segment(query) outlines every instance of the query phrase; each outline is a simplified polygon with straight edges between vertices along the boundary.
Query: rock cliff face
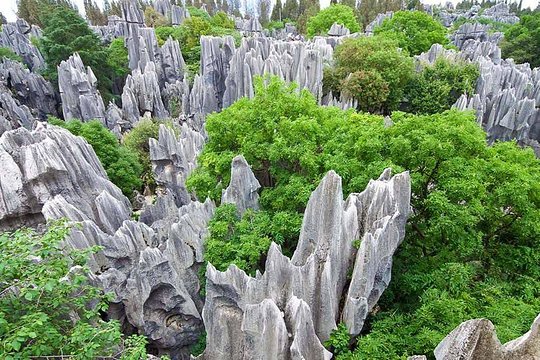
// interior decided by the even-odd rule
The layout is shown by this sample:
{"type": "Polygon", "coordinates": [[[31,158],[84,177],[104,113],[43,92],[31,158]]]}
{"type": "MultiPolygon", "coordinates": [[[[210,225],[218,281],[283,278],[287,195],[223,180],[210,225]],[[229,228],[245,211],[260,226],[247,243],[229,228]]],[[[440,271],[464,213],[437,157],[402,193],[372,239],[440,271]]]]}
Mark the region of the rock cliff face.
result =
{"type": "Polygon", "coordinates": [[[29,107],[38,119],[46,121],[47,115],[58,116],[57,109],[58,104],[56,94],[52,85],[40,75],[25,68],[19,62],[5,59],[0,62],[0,79],[3,85],[7,87],[19,102],[29,107]]]}
{"type": "Polygon", "coordinates": [[[9,48],[18,55],[22,57],[23,61],[31,71],[38,71],[44,69],[46,65],[43,57],[37,48],[31,43],[31,37],[39,38],[41,36],[41,32],[38,27],[30,26],[24,19],[17,19],[17,22],[4,24],[0,33],[0,46],[9,48]]]}
{"type": "Polygon", "coordinates": [[[0,87],[0,135],[7,131],[21,127],[28,129],[32,129],[34,124],[36,121],[29,108],[25,105],[21,105],[19,101],[12,97],[12,92],[5,85],[1,84],[0,87]]]}
{"type": "Polygon", "coordinates": [[[167,189],[172,195],[177,206],[181,206],[191,202],[191,197],[185,186],[185,182],[188,176],[196,166],[196,159],[203,147],[205,140],[203,135],[190,127],[187,123],[183,123],[180,129],[180,136],[176,136],[174,130],[164,125],[160,125],[158,140],[154,139],[150,139],[150,157],[157,184],[167,189]]]}
{"type": "Polygon", "coordinates": [[[91,220],[104,230],[115,228],[110,222],[120,222],[113,219],[113,215],[124,214],[125,219],[130,215],[129,203],[117,187],[110,183],[92,148],[82,138],[74,136],[66,130],[48,124],[40,124],[32,131],[22,128],[4,133],[0,138],[0,181],[0,230],[34,224],[42,221],[47,217],[45,213],[63,215],[81,220],[86,219],[91,220]],[[106,210],[111,208],[119,210],[108,214],[106,210]],[[58,205],[69,204],[69,206],[53,206],[51,202],[58,205]]]}
{"type": "Polygon", "coordinates": [[[76,53],[68,58],[68,60],[62,61],[58,67],[58,82],[62,105],[63,114],[65,120],[76,119],[83,121],[97,119],[105,123],[105,107],[99,91],[97,89],[97,79],[90,67],[85,67],[79,55],[76,53]]]}
{"type": "Polygon", "coordinates": [[[332,356],[321,345],[340,321],[344,321],[352,334],[358,334],[368,313],[390,281],[392,255],[403,238],[405,224],[409,214],[410,182],[408,172],[391,177],[390,170],[386,170],[378,180],[370,182],[365,191],[359,194],[352,194],[343,202],[341,178],[331,170],[311,196],[307,206],[297,247],[291,259],[283,255],[277,244],[272,244],[268,253],[264,274],[252,278],[232,264],[226,272],[219,272],[210,263],[207,269],[206,302],[202,312],[207,334],[207,348],[201,359],[279,358],[308,359],[328,359],[332,356]],[[345,299],[344,309],[339,308],[341,299],[345,299]],[[350,282],[346,275],[350,270],[353,274],[350,282]],[[360,240],[359,250],[354,246],[360,240]]]}

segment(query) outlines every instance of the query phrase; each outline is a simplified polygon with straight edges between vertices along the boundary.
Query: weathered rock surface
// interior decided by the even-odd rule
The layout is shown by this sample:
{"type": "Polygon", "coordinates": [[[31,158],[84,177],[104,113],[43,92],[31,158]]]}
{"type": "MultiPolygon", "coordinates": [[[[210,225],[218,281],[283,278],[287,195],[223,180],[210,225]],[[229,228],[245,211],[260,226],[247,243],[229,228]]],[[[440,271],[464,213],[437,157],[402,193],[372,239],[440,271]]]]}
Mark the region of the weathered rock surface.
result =
{"type": "Polygon", "coordinates": [[[5,85],[1,84],[0,87],[0,135],[7,131],[21,127],[28,129],[32,129],[36,120],[27,106],[22,104],[12,96],[12,92],[5,85]]]}
{"type": "Polygon", "coordinates": [[[47,115],[58,116],[57,109],[58,104],[56,94],[53,86],[40,75],[30,71],[22,66],[19,62],[7,59],[0,61],[0,78],[3,85],[10,89],[13,96],[21,103],[29,107],[38,119],[46,121],[47,115]]]}
{"type": "Polygon", "coordinates": [[[365,29],[365,33],[368,35],[373,35],[374,33],[375,28],[381,25],[386,19],[390,19],[392,18],[394,13],[392,11],[388,11],[388,12],[380,14],[378,14],[374,20],[369,24],[367,25],[365,29]]]}
{"type": "Polygon", "coordinates": [[[31,43],[31,37],[39,38],[41,35],[41,31],[35,26],[30,26],[24,19],[17,19],[17,21],[12,23],[3,24],[0,33],[0,46],[9,48],[23,59],[23,62],[27,65],[29,69],[36,72],[45,68],[46,65],[43,57],[39,50],[31,43]]]}
{"type": "Polygon", "coordinates": [[[345,36],[350,34],[350,30],[345,26],[343,24],[333,23],[328,33],[329,36],[345,36]]]}
{"type": "Polygon", "coordinates": [[[181,25],[184,21],[186,19],[190,17],[190,14],[187,8],[181,7],[182,6],[173,5],[171,9],[171,21],[172,25],[181,25]]]}
{"type": "Polygon", "coordinates": [[[221,200],[221,204],[228,203],[235,204],[240,215],[241,215],[248,209],[259,210],[258,195],[258,190],[261,186],[253,173],[249,165],[243,155],[238,155],[232,160],[231,169],[231,180],[229,186],[223,192],[221,200]]]}
{"type": "Polygon", "coordinates": [[[45,210],[48,214],[67,215],[76,214],[82,220],[90,220],[104,231],[110,231],[130,214],[129,203],[120,190],[109,181],[93,150],[82,138],[74,136],[66,130],[50,125],[41,123],[32,131],[22,128],[6,132],[0,138],[0,223],[0,230],[39,223],[45,221],[45,210]],[[46,205],[49,201],[62,206],[46,205]],[[113,213],[108,213],[107,209],[114,209],[113,213]]]}
{"type": "Polygon", "coordinates": [[[149,143],[150,147],[150,158],[155,176],[156,183],[165,188],[171,193],[177,206],[181,206],[191,202],[191,197],[186,188],[185,183],[188,176],[196,166],[196,160],[204,145],[205,140],[203,135],[190,127],[187,123],[183,123],[180,129],[180,136],[176,136],[174,130],[164,125],[160,125],[158,140],[154,139],[150,139],[149,143]]]}
{"type": "Polygon", "coordinates": [[[244,38],[241,45],[231,58],[229,72],[225,81],[225,91],[223,97],[223,106],[227,107],[242,97],[253,97],[254,93],[253,84],[253,77],[257,75],[270,74],[275,75],[287,81],[294,81],[298,84],[300,89],[307,88],[320,100],[322,96],[323,63],[331,61],[333,52],[332,47],[320,38],[313,42],[287,41],[276,40],[269,38],[255,37],[253,38],[244,38]]]}
{"type": "Polygon", "coordinates": [[[274,242],[268,252],[264,274],[252,278],[232,264],[226,272],[217,271],[210,263],[207,269],[206,302],[202,312],[207,334],[207,348],[201,359],[283,358],[302,359],[328,359],[332,356],[321,345],[340,321],[344,321],[352,334],[358,334],[369,311],[388,284],[390,278],[392,254],[403,239],[410,204],[410,180],[407,172],[391,177],[389,168],[381,176],[379,180],[371,181],[364,192],[351,195],[343,202],[341,178],[332,171],[328,173],[311,196],[306,209],[299,242],[291,260],[285,256],[274,242]],[[360,248],[357,252],[352,243],[357,239],[362,239],[360,248]],[[340,301],[346,295],[345,311],[340,312],[340,301]],[[354,274],[349,286],[347,280],[347,273],[352,270],[354,274]],[[284,329],[288,329],[289,336],[285,336],[284,329]],[[270,353],[266,351],[286,351],[270,353]]]}
{"type": "Polygon", "coordinates": [[[437,360],[474,360],[478,359],[519,360],[532,360],[540,358],[540,314],[532,324],[530,331],[519,338],[502,345],[496,335],[494,326],[488,319],[478,319],[466,321],[460,325],[447,336],[437,347],[434,352],[437,360]]]}
{"type": "Polygon", "coordinates": [[[97,86],[97,79],[90,67],[85,67],[79,55],[75,53],[66,60],[61,62],[58,68],[58,82],[62,105],[63,114],[65,120],[76,119],[83,121],[97,119],[105,124],[105,107],[97,86]]]}

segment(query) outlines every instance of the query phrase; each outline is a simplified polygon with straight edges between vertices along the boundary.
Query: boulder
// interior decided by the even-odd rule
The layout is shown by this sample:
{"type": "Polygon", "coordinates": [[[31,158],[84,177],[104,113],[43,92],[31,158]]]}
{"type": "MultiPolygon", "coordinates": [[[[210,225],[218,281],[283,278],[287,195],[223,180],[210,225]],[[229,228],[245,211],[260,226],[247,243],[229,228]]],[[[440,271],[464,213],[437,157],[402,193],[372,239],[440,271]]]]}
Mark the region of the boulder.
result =
{"type": "Polygon", "coordinates": [[[259,196],[257,192],[261,187],[258,181],[255,177],[249,165],[243,156],[244,155],[238,155],[232,160],[231,169],[231,180],[229,186],[223,192],[221,200],[221,204],[230,203],[235,204],[240,215],[242,215],[247,209],[258,210],[259,206],[258,200],[259,196]]]}

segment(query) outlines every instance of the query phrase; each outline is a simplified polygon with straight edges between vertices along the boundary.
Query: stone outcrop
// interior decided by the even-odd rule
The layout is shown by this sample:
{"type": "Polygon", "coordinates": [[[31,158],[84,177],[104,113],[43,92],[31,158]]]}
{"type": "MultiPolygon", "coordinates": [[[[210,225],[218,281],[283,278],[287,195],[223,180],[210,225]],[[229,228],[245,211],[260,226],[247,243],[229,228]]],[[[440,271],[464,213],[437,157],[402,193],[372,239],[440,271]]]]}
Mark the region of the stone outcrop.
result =
{"type": "Polygon", "coordinates": [[[333,23],[329,31],[328,32],[328,36],[346,36],[350,34],[350,32],[348,28],[342,24],[334,23],[333,23]]]}
{"type": "Polygon", "coordinates": [[[190,17],[190,14],[187,8],[181,7],[182,6],[173,5],[171,9],[171,21],[172,25],[181,25],[184,21],[186,19],[190,17]]]}
{"type": "Polygon", "coordinates": [[[481,18],[488,19],[495,22],[499,22],[509,24],[514,24],[520,22],[519,17],[512,13],[510,11],[509,5],[505,3],[501,2],[491,7],[486,9],[479,17],[481,18]]]}
{"type": "Polygon", "coordinates": [[[75,53],[66,60],[61,62],[58,68],[58,82],[62,105],[63,114],[65,120],[76,119],[83,121],[97,119],[105,123],[105,107],[99,91],[97,89],[97,79],[90,67],[85,67],[79,55],[75,53]]]}
{"type": "Polygon", "coordinates": [[[323,63],[331,61],[333,52],[332,47],[320,38],[313,42],[287,41],[276,40],[269,38],[256,37],[252,38],[244,38],[241,45],[231,58],[229,72],[225,81],[225,91],[223,97],[223,107],[229,106],[241,97],[254,97],[253,80],[254,75],[272,74],[277,76],[287,81],[294,81],[298,84],[300,89],[305,88],[309,90],[320,100],[322,96],[323,63]]]}
{"type": "Polygon", "coordinates": [[[32,129],[36,120],[27,106],[22,104],[12,96],[12,93],[3,83],[0,87],[0,135],[7,131],[21,127],[28,129],[32,129]]]}
{"type": "Polygon", "coordinates": [[[45,68],[46,64],[44,59],[37,47],[32,44],[31,39],[33,37],[39,38],[41,35],[41,31],[35,26],[30,26],[24,19],[17,19],[17,22],[11,23],[3,24],[0,34],[0,46],[9,48],[23,59],[23,62],[27,65],[29,69],[36,72],[45,68]]]}
{"type": "Polygon", "coordinates": [[[369,35],[373,35],[376,27],[381,26],[385,19],[390,19],[392,18],[394,13],[391,11],[389,11],[385,13],[378,14],[374,20],[366,26],[365,31],[365,32],[369,37],[369,35]]]}
{"type": "Polygon", "coordinates": [[[261,186],[253,173],[249,165],[243,155],[238,155],[232,160],[231,167],[231,179],[228,187],[223,192],[221,200],[221,204],[228,203],[235,204],[240,215],[241,215],[248,209],[259,210],[258,195],[258,190],[261,186]]]}
{"type": "Polygon", "coordinates": [[[343,202],[341,178],[331,170],[312,194],[307,206],[297,247],[291,259],[283,255],[275,242],[271,245],[267,257],[264,274],[257,273],[254,279],[232,264],[225,272],[217,271],[210,263],[207,268],[206,302],[202,313],[207,333],[207,348],[201,359],[284,358],[301,359],[328,359],[332,356],[321,346],[339,321],[344,321],[352,335],[358,334],[368,313],[389,283],[393,254],[403,238],[410,205],[410,180],[407,172],[392,177],[388,168],[378,180],[371,181],[364,192],[351,195],[343,202]],[[342,312],[340,305],[342,298],[346,301],[342,312]],[[346,279],[349,272],[353,274],[350,282],[346,279]],[[354,246],[360,242],[359,250],[354,246]]]}
{"type": "Polygon", "coordinates": [[[80,220],[90,220],[104,231],[111,231],[130,215],[129,203],[118,188],[111,183],[93,150],[82,138],[74,136],[66,130],[42,123],[33,131],[22,128],[6,132],[0,138],[0,180],[0,230],[43,222],[46,214],[56,214],[58,218],[65,215],[69,218],[80,220]],[[107,209],[114,209],[113,213],[108,213],[107,209]]]}
{"type": "Polygon", "coordinates": [[[437,360],[466,360],[487,359],[510,360],[532,360],[540,358],[540,314],[532,324],[530,331],[519,338],[502,345],[498,339],[496,334],[494,325],[487,319],[477,319],[464,322],[451,332],[437,347],[434,352],[437,360]]]}
{"type": "Polygon", "coordinates": [[[12,95],[22,104],[28,106],[39,120],[46,120],[47,115],[58,116],[57,109],[58,104],[56,94],[53,86],[40,75],[30,71],[22,66],[19,62],[7,59],[0,61],[0,79],[4,86],[11,90],[12,95]]]}
{"type": "Polygon", "coordinates": [[[185,183],[188,176],[196,166],[196,160],[204,145],[205,139],[203,135],[190,127],[186,122],[180,128],[180,135],[177,137],[174,130],[164,125],[160,125],[159,134],[159,139],[150,139],[149,143],[150,149],[150,158],[155,176],[156,183],[169,191],[172,195],[177,206],[181,206],[187,204],[191,201],[191,197],[186,188],[185,183]]]}

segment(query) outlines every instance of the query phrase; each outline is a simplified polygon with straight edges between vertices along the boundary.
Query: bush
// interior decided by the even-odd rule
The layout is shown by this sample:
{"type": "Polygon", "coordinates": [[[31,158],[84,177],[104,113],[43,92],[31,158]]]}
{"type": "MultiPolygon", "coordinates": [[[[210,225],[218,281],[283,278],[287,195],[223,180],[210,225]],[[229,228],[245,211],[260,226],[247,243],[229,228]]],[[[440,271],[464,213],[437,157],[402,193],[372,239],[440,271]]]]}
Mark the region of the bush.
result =
{"type": "Polygon", "coordinates": [[[407,51],[410,55],[418,55],[429,50],[432,44],[438,43],[444,45],[448,44],[447,31],[444,26],[425,12],[417,11],[399,11],[394,14],[392,18],[386,19],[381,26],[375,29],[375,34],[383,35],[397,40],[400,47],[407,51]]]}
{"type": "Polygon", "coordinates": [[[463,94],[468,94],[469,96],[474,92],[479,72],[476,65],[469,63],[450,63],[448,60],[438,59],[433,66],[427,66],[419,73],[414,76],[407,86],[405,92],[407,100],[407,111],[414,113],[427,114],[432,114],[448,110],[457,100],[463,94]]]}
{"type": "Polygon", "coordinates": [[[121,189],[124,195],[131,198],[134,190],[140,190],[142,185],[141,176],[143,168],[138,159],[137,154],[125,147],[121,146],[114,134],[104,127],[102,123],[96,120],[83,123],[78,120],[73,120],[66,122],[53,118],[49,118],[49,122],[55,125],[60,126],[68,130],[75,135],[83,137],[93,148],[96,154],[104,168],[110,180],[121,189]]]}
{"type": "Polygon", "coordinates": [[[129,132],[124,135],[123,140],[123,144],[127,150],[128,150],[133,154],[137,154],[138,159],[138,163],[142,165],[142,178],[145,185],[155,185],[150,158],[149,138],[158,139],[159,131],[159,124],[161,123],[148,119],[143,119],[136,124],[129,132]]]}
{"type": "Polygon", "coordinates": [[[334,4],[316,14],[307,21],[307,33],[308,37],[312,37],[316,35],[325,35],[334,23],[345,25],[352,33],[360,31],[360,27],[354,13],[353,9],[346,5],[334,4]]]}
{"type": "Polygon", "coordinates": [[[363,88],[358,90],[366,89],[367,101],[361,101],[366,95],[362,92],[356,92],[356,98],[360,100],[359,109],[365,111],[373,110],[373,108],[381,108],[385,114],[397,109],[403,97],[405,87],[413,74],[413,68],[412,59],[397,49],[397,41],[384,37],[376,36],[353,39],[346,39],[341,45],[337,46],[334,54],[335,68],[326,70],[324,78],[324,86],[327,91],[332,91],[335,95],[344,90],[342,86],[347,84],[346,79],[351,73],[362,72],[363,88]],[[375,82],[371,85],[365,82],[371,79],[375,82]],[[378,95],[375,89],[379,89],[384,92],[378,95]],[[385,99],[383,100],[386,87],[388,91],[385,99]]]}
{"type": "MultiPolygon", "coordinates": [[[[117,321],[103,321],[100,316],[101,312],[106,311],[110,297],[88,283],[86,263],[87,256],[99,249],[93,248],[78,250],[66,247],[63,243],[70,230],[64,221],[49,224],[46,232],[40,235],[28,229],[20,229],[13,233],[0,233],[0,336],[0,358],[7,359],[53,356],[72,354],[74,359],[87,359],[114,355],[120,352],[129,355],[137,352],[146,354],[144,344],[122,349],[120,325],[117,321]],[[79,270],[69,272],[72,266],[80,266],[79,270]]],[[[126,339],[127,344],[131,343],[132,339],[126,339]]]]}
{"type": "Polygon", "coordinates": [[[341,87],[342,91],[349,97],[351,97],[357,100],[360,109],[370,112],[380,112],[389,94],[389,87],[387,82],[382,77],[379,72],[370,70],[360,70],[351,74],[342,82],[341,87]]]}
{"type": "Polygon", "coordinates": [[[521,17],[520,22],[511,26],[505,31],[503,39],[501,43],[501,49],[503,58],[513,58],[518,63],[523,63],[528,62],[531,66],[531,68],[540,67],[540,12],[537,12],[531,15],[525,15],[521,17]]]}

